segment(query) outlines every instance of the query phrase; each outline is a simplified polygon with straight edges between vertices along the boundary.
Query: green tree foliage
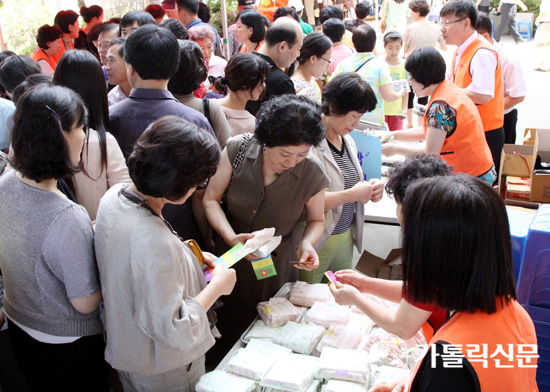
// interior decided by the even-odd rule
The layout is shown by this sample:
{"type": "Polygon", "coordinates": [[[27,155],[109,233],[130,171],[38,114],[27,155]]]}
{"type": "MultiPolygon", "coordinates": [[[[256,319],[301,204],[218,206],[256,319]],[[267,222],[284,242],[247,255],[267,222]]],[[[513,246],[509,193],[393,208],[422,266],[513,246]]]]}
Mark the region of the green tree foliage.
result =
{"type": "Polygon", "coordinates": [[[36,33],[39,27],[45,24],[53,24],[55,13],[48,0],[0,0],[0,23],[5,44],[8,49],[20,54],[31,54],[36,47],[36,33]]]}
{"type": "MultiPolygon", "coordinates": [[[[211,13],[211,18],[209,23],[215,27],[221,35],[223,34],[222,29],[222,23],[221,4],[220,0],[202,0],[207,4],[210,9],[211,13]]],[[[228,26],[234,23],[234,20],[238,12],[237,8],[238,4],[236,0],[227,0],[227,16],[228,26]]]]}

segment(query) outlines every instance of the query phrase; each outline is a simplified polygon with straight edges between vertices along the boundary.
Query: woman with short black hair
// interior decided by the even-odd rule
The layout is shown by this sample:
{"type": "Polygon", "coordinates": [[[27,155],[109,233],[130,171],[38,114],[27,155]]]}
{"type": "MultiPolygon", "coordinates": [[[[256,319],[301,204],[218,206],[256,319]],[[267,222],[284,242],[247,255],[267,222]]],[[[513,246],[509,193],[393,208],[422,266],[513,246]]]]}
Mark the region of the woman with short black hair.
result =
{"type": "Polygon", "coordinates": [[[221,79],[219,84],[228,91],[226,97],[218,100],[226,116],[232,131],[233,136],[241,134],[254,132],[256,118],[251,114],[245,108],[248,101],[256,101],[261,98],[265,88],[265,81],[266,77],[269,72],[269,65],[258,56],[248,53],[240,53],[231,57],[225,70],[226,76],[221,79]]]}
{"type": "Polygon", "coordinates": [[[80,27],[78,21],[79,15],[75,12],[71,10],[62,10],[57,13],[54,20],[55,25],[60,28],[63,34],[62,37],[62,44],[60,52],[55,56],[56,63],[60,58],[66,51],[75,49],[74,45],[73,40],[79,37],[80,27]]]}
{"type": "MultiPolygon", "coordinates": [[[[208,120],[212,127],[221,147],[225,147],[226,141],[231,135],[231,130],[217,99],[201,99],[194,96],[193,93],[207,77],[208,70],[203,57],[203,52],[197,43],[193,41],[179,41],[180,49],[180,60],[178,70],[170,79],[168,86],[168,90],[183,104],[202,113],[208,120]]],[[[195,29],[193,28],[190,33],[195,29]]],[[[209,31],[210,29],[204,28],[209,31]]]]}
{"type": "MultiPolygon", "coordinates": [[[[93,5],[89,7],[83,6],[80,9],[80,14],[82,17],[85,25],[80,29],[78,37],[74,41],[75,49],[80,49],[90,51],[99,61],[99,55],[97,47],[93,43],[94,39],[90,35],[94,28],[103,24],[104,12],[101,6],[93,5]]],[[[98,31],[96,35],[100,35],[98,31]]],[[[98,40],[96,36],[94,40],[98,40]]]]}
{"type": "Polygon", "coordinates": [[[319,268],[312,271],[299,271],[300,280],[317,283],[327,280],[324,273],[330,270],[335,271],[352,268],[353,245],[362,253],[364,217],[364,205],[370,201],[378,202],[383,196],[383,183],[377,179],[365,181],[361,165],[357,157],[357,147],[349,133],[357,126],[362,115],[366,112],[374,109],[377,101],[374,92],[367,82],[355,73],[341,73],[334,78],[323,88],[322,111],[322,122],[326,132],[325,138],[315,150],[317,156],[323,165],[325,172],[330,179],[330,183],[325,193],[324,210],[330,213],[330,221],[325,226],[323,234],[315,246],[319,249],[319,268]]]}
{"type": "Polygon", "coordinates": [[[230,248],[252,237],[251,232],[270,227],[275,227],[275,235],[282,235],[282,242],[270,255],[278,275],[258,280],[250,262],[243,260],[234,266],[237,272],[238,282],[233,294],[224,300],[225,306],[219,311],[222,339],[220,349],[229,348],[257,314],[256,307],[259,302],[268,300],[286,283],[298,279],[298,269],[314,269],[318,267],[318,257],[314,247],[324,228],[324,200],[326,177],[320,164],[310,151],[311,147],[316,146],[323,140],[324,130],[321,124],[321,112],[319,106],[306,98],[293,95],[282,95],[264,103],[258,114],[254,136],[247,134],[230,139],[222,154],[221,162],[207,189],[203,204],[208,219],[213,228],[219,235],[216,242],[216,252],[222,254],[230,248]],[[227,209],[225,213],[219,204],[224,196],[227,209]]]}
{"type": "Polygon", "coordinates": [[[13,157],[10,162],[14,169],[0,177],[0,191],[4,198],[0,206],[0,218],[4,225],[0,233],[0,261],[5,287],[4,307],[9,321],[10,338],[16,359],[31,390],[42,390],[45,385],[56,390],[108,391],[108,368],[103,358],[104,352],[103,330],[98,308],[102,298],[94,254],[92,224],[84,208],[68,200],[57,188],[57,180],[78,172],[87,114],[86,108],[78,95],[67,88],[43,84],[33,87],[22,96],[17,105],[12,136],[13,157]]]}
{"type": "Polygon", "coordinates": [[[48,75],[52,75],[56,67],[57,62],[56,58],[61,50],[62,44],[62,38],[63,34],[61,30],[56,26],[42,25],[37,32],[36,40],[38,46],[31,55],[31,58],[37,62],[41,69],[42,73],[48,75]]]}
{"type": "Polygon", "coordinates": [[[0,65],[0,83],[5,90],[8,96],[11,97],[15,88],[27,78],[27,76],[41,73],[41,68],[32,58],[26,55],[16,55],[5,59],[0,65]]]}
{"type": "Polygon", "coordinates": [[[413,91],[419,98],[430,97],[424,118],[424,124],[415,128],[387,133],[382,137],[382,141],[394,136],[396,141],[405,141],[409,142],[426,140],[426,144],[416,145],[410,145],[391,143],[385,143],[382,147],[383,154],[389,156],[397,154],[408,155],[417,152],[424,152],[432,154],[438,154],[450,165],[454,166],[454,170],[482,178],[491,184],[497,179],[491,153],[487,144],[479,112],[475,105],[461,89],[445,78],[446,66],[444,59],[436,49],[431,47],[423,47],[413,52],[406,61],[405,68],[409,75],[409,82],[413,91]]]}
{"type": "MultiPolygon", "coordinates": [[[[128,167],[133,184],[117,186],[108,190],[101,202],[96,227],[95,247],[104,295],[106,329],[108,336],[105,358],[118,372],[125,390],[170,391],[192,391],[204,371],[204,355],[213,345],[219,334],[215,327],[215,316],[209,310],[219,297],[230,293],[235,283],[235,271],[218,265],[214,270],[208,287],[195,255],[162,216],[162,207],[167,204],[183,204],[198,187],[206,182],[215,173],[220,157],[220,148],[215,138],[202,129],[176,116],[165,116],[152,123],[137,141],[128,159],[128,167]]],[[[208,264],[212,266],[215,256],[206,254],[208,264]]]]}
{"type": "Polygon", "coordinates": [[[245,10],[238,15],[235,22],[236,25],[235,30],[235,40],[243,43],[240,52],[243,53],[251,53],[258,50],[261,46],[265,37],[266,29],[262,15],[256,11],[245,10]]]}

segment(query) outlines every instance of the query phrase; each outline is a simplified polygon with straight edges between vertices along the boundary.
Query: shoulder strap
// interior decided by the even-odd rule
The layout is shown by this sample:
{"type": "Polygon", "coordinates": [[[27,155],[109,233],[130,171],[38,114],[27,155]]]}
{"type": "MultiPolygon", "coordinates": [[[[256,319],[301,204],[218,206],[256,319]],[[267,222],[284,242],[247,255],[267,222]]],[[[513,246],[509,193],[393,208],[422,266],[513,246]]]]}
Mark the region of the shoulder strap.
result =
{"type": "Polygon", "coordinates": [[[361,64],[354,72],[358,72],[359,70],[360,69],[367,63],[375,57],[372,57],[370,58],[361,64]]]}
{"type": "Polygon", "coordinates": [[[214,129],[214,125],[212,120],[210,111],[209,100],[206,98],[205,97],[202,101],[204,115],[210,124],[213,129],[214,129]]]}
{"type": "Polygon", "coordinates": [[[232,173],[233,175],[240,166],[244,158],[245,151],[247,146],[253,135],[250,133],[245,133],[242,139],[238,150],[234,160],[233,163],[233,171],[232,173]]]}

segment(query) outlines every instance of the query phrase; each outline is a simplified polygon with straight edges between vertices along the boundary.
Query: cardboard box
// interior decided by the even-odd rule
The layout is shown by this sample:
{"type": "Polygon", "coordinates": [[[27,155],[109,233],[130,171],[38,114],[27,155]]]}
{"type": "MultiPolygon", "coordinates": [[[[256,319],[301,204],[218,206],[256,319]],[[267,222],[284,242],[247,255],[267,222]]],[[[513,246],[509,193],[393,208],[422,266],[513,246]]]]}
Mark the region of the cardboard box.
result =
{"type": "Polygon", "coordinates": [[[505,144],[502,151],[499,172],[498,186],[502,197],[506,200],[505,193],[506,177],[508,176],[530,178],[532,169],[534,165],[534,146],[525,145],[505,144]]]}
{"type": "Polygon", "coordinates": [[[520,200],[529,201],[531,188],[530,178],[519,177],[507,176],[506,181],[506,192],[505,199],[514,200],[520,200]]]}
{"type": "MultiPolygon", "coordinates": [[[[526,128],[524,132],[523,144],[526,145],[534,145],[535,141],[536,133],[538,129],[536,128],[526,128]]],[[[546,131],[548,129],[541,129],[542,131],[546,131]]]]}
{"type": "MultiPolygon", "coordinates": [[[[550,167],[549,169],[537,170],[533,170],[531,174],[531,196],[530,201],[544,203],[550,203],[550,167]]],[[[535,136],[534,157],[540,157],[542,163],[550,163],[550,129],[538,129],[535,136]]],[[[533,168],[535,166],[533,162],[533,168]]]]}
{"type": "Polygon", "coordinates": [[[402,280],[402,268],[401,259],[402,249],[392,249],[385,259],[383,259],[368,252],[369,251],[364,251],[359,260],[356,266],[356,269],[372,277],[380,278],[390,280],[402,280]]]}

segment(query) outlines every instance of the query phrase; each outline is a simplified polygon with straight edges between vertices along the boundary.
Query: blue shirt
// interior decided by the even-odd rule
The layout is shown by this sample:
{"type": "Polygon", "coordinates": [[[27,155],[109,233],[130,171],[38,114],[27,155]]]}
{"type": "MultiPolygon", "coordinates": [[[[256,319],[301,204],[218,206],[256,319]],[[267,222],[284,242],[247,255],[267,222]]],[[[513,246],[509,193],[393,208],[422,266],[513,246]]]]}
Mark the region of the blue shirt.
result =
{"type": "Polygon", "coordinates": [[[205,23],[199,18],[197,18],[191,22],[186,26],[188,30],[192,28],[193,27],[200,25],[204,25],[210,28],[214,33],[215,37],[216,37],[215,42],[213,42],[213,51],[215,52],[219,44],[221,49],[221,43],[219,34],[215,27],[209,24],[205,23]]]}
{"type": "Polygon", "coordinates": [[[8,148],[10,144],[11,140],[11,130],[13,126],[13,115],[15,111],[15,107],[12,101],[0,98],[0,150],[4,150],[8,148]]]}

